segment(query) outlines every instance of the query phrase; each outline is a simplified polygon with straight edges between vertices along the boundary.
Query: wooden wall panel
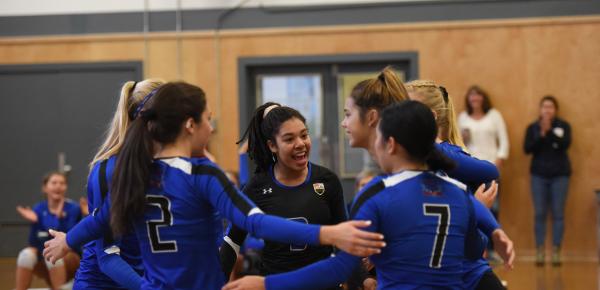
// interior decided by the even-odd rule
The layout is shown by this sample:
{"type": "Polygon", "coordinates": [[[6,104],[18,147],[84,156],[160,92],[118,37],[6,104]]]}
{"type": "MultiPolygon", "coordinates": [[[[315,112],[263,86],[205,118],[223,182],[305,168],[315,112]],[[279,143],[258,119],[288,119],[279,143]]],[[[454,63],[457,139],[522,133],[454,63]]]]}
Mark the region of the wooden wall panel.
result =
{"type": "Polygon", "coordinates": [[[239,129],[237,60],[241,57],[287,56],[418,51],[420,77],[434,80],[448,88],[459,112],[464,107],[464,91],[472,84],[479,84],[490,92],[494,104],[502,113],[507,123],[511,146],[509,159],[502,169],[501,198],[501,221],[516,243],[519,253],[532,254],[534,248],[532,207],[529,186],[529,158],[522,149],[525,128],[536,117],[539,98],[546,94],[554,94],[562,104],[560,112],[573,126],[573,143],[570,153],[574,169],[566,212],[565,253],[572,257],[595,259],[597,247],[596,234],[596,200],[592,190],[600,187],[600,147],[595,145],[595,139],[600,129],[600,117],[597,112],[600,104],[600,36],[600,17],[581,17],[386,25],[228,31],[222,32],[218,42],[212,33],[196,32],[177,35],[167,33],[151,34],[145,39],[139,35],[117,35],[13,39],[0,39],[0,64],[17,64],[135,60],[144,60],[146,77],[161,77],[168,80],[180,79],[203,86],[217,122],[217,131],[211,143],[211,149],[225,169],[237,169],[236,145],[239,129]],[[181,52],[181,70],[177,66],[177,49],[181,52]]]}

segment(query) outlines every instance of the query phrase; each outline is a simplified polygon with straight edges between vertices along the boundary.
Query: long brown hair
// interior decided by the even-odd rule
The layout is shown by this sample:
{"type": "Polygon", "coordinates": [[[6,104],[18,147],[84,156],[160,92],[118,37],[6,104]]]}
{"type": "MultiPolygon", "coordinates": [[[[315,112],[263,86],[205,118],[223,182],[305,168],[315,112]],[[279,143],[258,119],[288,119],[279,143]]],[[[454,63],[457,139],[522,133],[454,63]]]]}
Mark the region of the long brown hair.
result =
{"type": "Polygon", "coordinates": [[[484,89],[477,85],[472,85],[467,91],[465,97],[465,107],[469,115],[473,114],[473,109],[469,101],[469,96],[473,93],[480,94],[483,98],[482,109],[485,115],[488,111],[493,108],[489,95],[484,89]]]}
{"type": "Polygon", "coordinates": [[[206,108],[206,98],[204,92],[201,88],[182,82],[164,84],[152,95],[147,96],[135,110],[132,123],[126,133],[122,147],[116,162],[111,189],[111,226],[115,236],[120,236],[128,231],[131,221],[142,215],[145,208],[145,194],[150,177],[153,155],[153,143],[166,144],[174,142],[180,133],[182,124],[191,117],[196,122],[201,122],[201,115],[206,108]]]}
{"type": "Polygon", "coordinates": [[[377,77],[361,81],[353,88],[350,96],[354,101],[355,105],[360,108],[360,116],[362,121],[368,109],[375,109],[380,113],[386,107],[392,104],[408,99],[408,94],[401,80],[390,65],[388,66],[379,73],[377,77]]]}

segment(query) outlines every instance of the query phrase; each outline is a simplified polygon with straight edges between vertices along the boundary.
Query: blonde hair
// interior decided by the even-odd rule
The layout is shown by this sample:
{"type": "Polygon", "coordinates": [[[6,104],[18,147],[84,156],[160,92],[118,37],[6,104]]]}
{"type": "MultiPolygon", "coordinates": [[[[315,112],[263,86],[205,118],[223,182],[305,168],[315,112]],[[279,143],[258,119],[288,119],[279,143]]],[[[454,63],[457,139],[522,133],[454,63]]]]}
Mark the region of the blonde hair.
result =
{"type": "Polygon", "coordinates": [[[456,116],[452,99],[448,94],[445,88],[430,80],[416,80],[408,83],[406,85],[408,92],[413,93],[420,97],[420,101],[429,107],[436,115],[436,122],[441,134],[441,139],[450,143],[461,147],[466,150],[466,148],[458,127],[456,116]]]}
{"type": "Polygon", "coordinates": [[[379,113],[386,107],[392,104],[408,99],[408,93],[403,83],[391,66],[388,66],[379,73],[377,77],[361,81],[353,88],[350,96],[354,101],[355,105],[359,107],[361,111],[361,119],[368,109],[376,109],[379,113]]]}
{"type": "Polygon", "coordinates": [[[139,103],[151,92],[165,83],[165,81],[158,79],[148,79],[137,83],[133,81],[126,82],[122,87],[117,107],[109,127],[106,133],[104,141],[90,164],[90,168],[97,162],[108,158],[113,155],[117,154],[122,146],[128,126],[132,120],[133,114],[139,103]]]}

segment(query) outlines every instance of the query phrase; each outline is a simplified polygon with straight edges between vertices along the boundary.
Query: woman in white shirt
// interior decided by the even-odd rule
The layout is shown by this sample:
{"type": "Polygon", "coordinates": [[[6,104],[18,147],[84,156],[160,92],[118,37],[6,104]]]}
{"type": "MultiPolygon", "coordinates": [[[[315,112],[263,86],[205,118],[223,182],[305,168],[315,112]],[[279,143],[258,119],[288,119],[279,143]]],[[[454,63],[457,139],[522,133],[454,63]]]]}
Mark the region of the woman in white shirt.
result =
{"type": "Polygon", "coordinates": [[[509,142],[507,133],[505,123],[500,113],[492,107],[490,99],[487,93],[482,89],[476,85],[469,88],[465,97],[466,105],[466,110],[461,113],[458,120],[461,131],[467,147],[471,154],[475,157],[495,163],[499,170],[502,165],[503,161],[507,159],[509,151],[509,142]]]}
{"type": "MultiPolygon", "coordinates": [[[[507,159],[509,151],[509,142],[504,121],[500,113],[493,108],[488,94],[478,86],[474,85],[469,88],[465,97],[466,107],[466,111],[461,112],[458,119],[459,127],[468,150],[474,157],[494,163],[500,171],[503,161],[507,159]]],[[[499,213],[499,202],[497,197],[492,206],[491,211],[498,220],[499,213]]],[[[494,253],[491,245],[488,245],[488,257],[492,260],[498,261],[499,257],[494,253]]],[[[497,192],[499,197],[500,191],[497,192]]]]}

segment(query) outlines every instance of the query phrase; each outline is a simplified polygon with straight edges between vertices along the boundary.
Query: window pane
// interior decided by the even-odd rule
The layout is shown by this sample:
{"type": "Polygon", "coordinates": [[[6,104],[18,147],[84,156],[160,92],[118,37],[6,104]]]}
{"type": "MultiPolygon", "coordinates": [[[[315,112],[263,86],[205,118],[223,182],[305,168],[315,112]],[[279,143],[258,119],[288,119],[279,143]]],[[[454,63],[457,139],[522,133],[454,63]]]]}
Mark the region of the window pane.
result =
{"type": "Polygon", "coordinates": [[[306,122],[311,136],[312,145],[310,157],[310,161],[318,164],[322,164],[320,155],[322,144],[321,145],[323,127],[322,122],[323,98],[322,79],[320,75],[316,74],[296,74],[292,75],[261,75],[257,76],[257,104],[259,105],[270,101],[279,103],[293,108],[299,111],[306,118],[306,122]]]}

